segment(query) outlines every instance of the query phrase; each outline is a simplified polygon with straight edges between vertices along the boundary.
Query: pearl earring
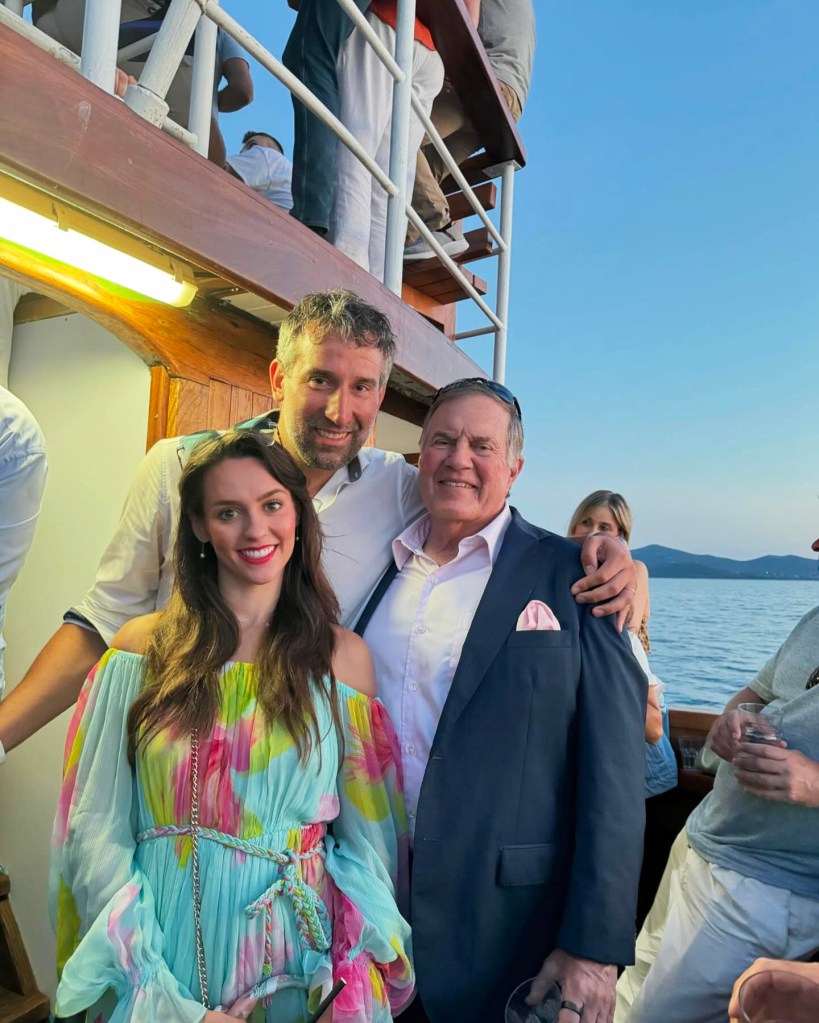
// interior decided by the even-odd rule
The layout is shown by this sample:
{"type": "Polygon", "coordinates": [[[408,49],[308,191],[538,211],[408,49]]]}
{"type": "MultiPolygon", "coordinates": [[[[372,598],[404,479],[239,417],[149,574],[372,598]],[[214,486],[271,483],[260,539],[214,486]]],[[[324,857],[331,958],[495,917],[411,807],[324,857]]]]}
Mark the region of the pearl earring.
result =
{"type": "Polygon", "coordinates": [[[202,541],[200,556],[200,559],[204,559],[206,558],[205,547],[205,541],[202,541]]]}

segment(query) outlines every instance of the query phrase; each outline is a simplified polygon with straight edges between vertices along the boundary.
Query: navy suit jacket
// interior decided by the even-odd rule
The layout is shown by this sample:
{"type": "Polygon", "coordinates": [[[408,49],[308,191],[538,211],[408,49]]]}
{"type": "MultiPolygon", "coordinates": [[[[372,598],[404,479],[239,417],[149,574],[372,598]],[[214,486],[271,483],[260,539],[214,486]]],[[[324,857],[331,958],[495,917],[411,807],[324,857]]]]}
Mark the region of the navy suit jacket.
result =
{"type": "MultiPolygon", "coordinates": [[[[418,991],[431,1023],[501,1023],[507,998],[515,986],[534,975],[555,946],[575,955],[605,963],[633,962],[636,896],[642,853],[644,814],[644,743],[646,678],[611,618],[598,619],[573,599],[569,588],[582,574],[578,545],[527,523],[515,511],[465,642],[435,736],[417,810],[411,879],[411,918],[418,991]],[[534,598],[545,602],[559,619],[561,631],[515,631],[519,614],[534,598]]],[[[357,629],[361,634],[397,570],[391,565],[365,609],[357,629]]]]}

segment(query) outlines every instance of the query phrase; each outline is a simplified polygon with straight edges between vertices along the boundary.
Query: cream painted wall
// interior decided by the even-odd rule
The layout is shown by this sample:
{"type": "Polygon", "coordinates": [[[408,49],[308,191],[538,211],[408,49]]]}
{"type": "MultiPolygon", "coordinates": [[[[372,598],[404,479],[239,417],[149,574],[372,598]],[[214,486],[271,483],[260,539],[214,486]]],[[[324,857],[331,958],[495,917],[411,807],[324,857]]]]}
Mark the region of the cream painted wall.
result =
{"type": "MultiPolygon", "coordinates": [[[[145,449],[150,381],[147,366],[114,336],[80,314],[20,326],[15,330],[9,388],[28,404],[43,429],[48,448],[49,470],[42,514],[28,559],[9,599],[6,623],[6,678],[9,691],[15,686],[43,644],[60,624],[63,611],[80,597],[93,579],[98,560],[117,521],[133,472],[145,449]]],[[[59,784],[63,744],[69,717],[68,712],[12,752],[0,770],[0,859],[11,877],[13,906],[41,988],[54,998],[54,943],[47,911],[48,864],[51,829],[59,784]]]]}
{"type": "Polygon", "coordinates": [[[375,438],[377,446],[387,450],[402,453],[413,453],[419,451],[421,428],[383,412],[377,418],[375,438]]]}

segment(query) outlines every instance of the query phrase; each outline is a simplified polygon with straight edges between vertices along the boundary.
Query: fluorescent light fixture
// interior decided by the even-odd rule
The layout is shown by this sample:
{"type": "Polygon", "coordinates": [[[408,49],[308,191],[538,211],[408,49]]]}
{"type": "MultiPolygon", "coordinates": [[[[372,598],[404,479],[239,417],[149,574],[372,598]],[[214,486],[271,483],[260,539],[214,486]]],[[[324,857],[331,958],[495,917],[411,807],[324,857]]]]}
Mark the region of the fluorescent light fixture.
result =
{"type": "Polygon", "coordinates": [[[6,195],[11,191],[25,197],[25,205],[0,196],[0,238],[144,296],[177,307],[184,307],[191,303],[197,289],[187,278],[190,274],[187,268],[148,246],[82,213],[57,204],[42,193],[37,193],[20,186],[11,188],[12,183],[7,179],[0,182],[0,191],[6,195]],[[137,249],[144,258],[126,253],[123,248],[137,249]],[[100,236],[108,238],[114,245],[98,240],[100,236]]]}

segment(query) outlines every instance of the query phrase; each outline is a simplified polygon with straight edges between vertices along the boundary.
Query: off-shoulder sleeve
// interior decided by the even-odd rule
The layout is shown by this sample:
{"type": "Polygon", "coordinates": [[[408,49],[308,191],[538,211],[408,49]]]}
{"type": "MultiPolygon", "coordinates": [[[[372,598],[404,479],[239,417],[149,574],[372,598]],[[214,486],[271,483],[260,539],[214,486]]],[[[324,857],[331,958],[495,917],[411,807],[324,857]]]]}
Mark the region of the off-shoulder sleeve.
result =
{"type": "Polygon", "coordinates": [[[108,991],[117,1001],[110,1018],[111,1023],[152,1023],[163,1019],[189,1023],[199,1023],[205,1011],[173,977],[163,959],[164,937],[155,915],[153,891],[135,861],[135,818],[134,777],[127,755],[126,715],[142,681],[143,660],[136,655],[109,650],[89,675],[69,727],[65,750],[64,774],[52,839],[51,910],[57,936],[58,972],[61,976],[57,994],[57,1015],[70,1016],[95,1004],[108,991]]]}
{"type": "Polygon", "coordinates": [[[414,988],[409,927],[397,907],[397,893],[408,880],[408,837],[403,799],[400,758],[394,728],[383,705],[345,687],[338,687],[344,738],[344,755],[338,778],[339,814],[333,825],[334,844],[328,843],[326,866],[335,886],[332,959],[335,979],[343,978],[348,985],[333,1004],[333,1023],[386,1023],[408,1002],[414,988]]]}

